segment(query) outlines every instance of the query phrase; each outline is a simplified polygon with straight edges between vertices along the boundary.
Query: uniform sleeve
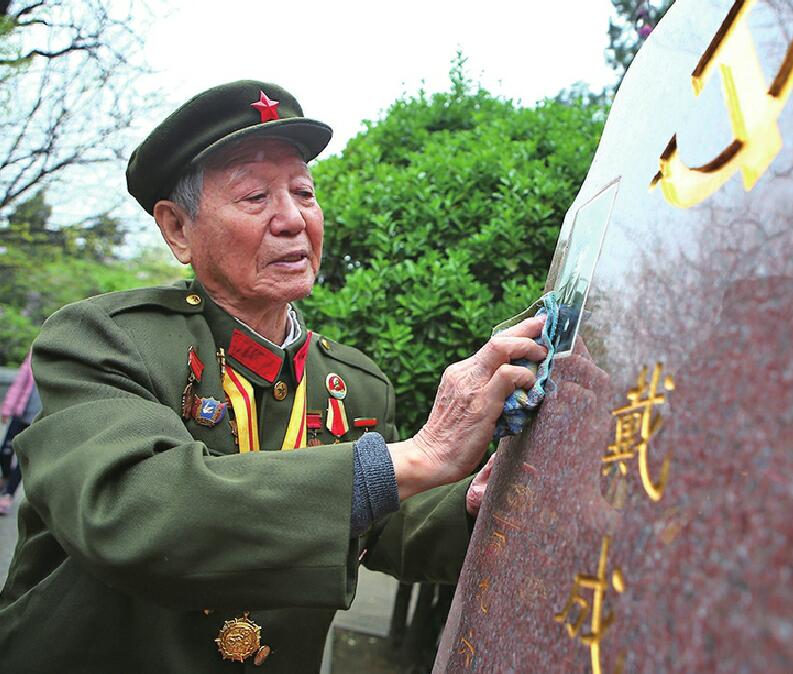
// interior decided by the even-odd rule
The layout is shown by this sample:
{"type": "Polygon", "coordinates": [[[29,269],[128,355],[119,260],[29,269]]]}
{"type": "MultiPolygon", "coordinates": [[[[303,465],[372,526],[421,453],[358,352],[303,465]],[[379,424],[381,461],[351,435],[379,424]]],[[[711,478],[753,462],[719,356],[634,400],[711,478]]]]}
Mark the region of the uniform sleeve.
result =
{"type": "Polygon", "coordinates": [[[474,520],[467,514],[465,506],[465,494],[472,478],[468,479],[418,494],[404,501],[399,512],[388,517],[371,531],[364,563],[370,569],[385,572],[405,582],[428,581],[445,584],[453,584],[457,582],[467,551],[474,520]]]}
{"type": "Polygon", "coordinates": [[[399,491],[389,450],[382,435],[375,432],[367,432],[354,443],[354,463],[355,467],[351,521],[351,535],[358,536],[367,531],[374,522],[390,513],[398,511],[400,507],[399,491]]]}
{"type": "MultiPolygon", "coordinates": [[[[366,542],[367,551],[363,561],[368,568],[385,572],[405,582],[429,581],[453,585],[457,581],[467,551],[474,520],[468,515],[465,504],[465,496],[472,477],[462,481],[440,487],[415,495],[402,503],[399,511],[383,519],[373,527],[366,542]]],[[[392,442],[399,440],[394,420],[395,398],[393,388],[389,383],[388,407],[384,432],[387,441],[392,442]]]]}
{"type": "Polygon", "coordinates": [[[34,347],[33,365],[43,404],[42,417],[17,439],[28,499],[62,547],[77,562],[109,585],[171,607],[186,609],[220,608],[347,607],[354,591],[357,547],[349,532],[353,472],[351,443],[291,452],[263,452],[217,456],[190,435],[176,412],[156,400],[154,382],[132,340],[99,305],[87,301],[61,310],[48,321],[34,347]]]}

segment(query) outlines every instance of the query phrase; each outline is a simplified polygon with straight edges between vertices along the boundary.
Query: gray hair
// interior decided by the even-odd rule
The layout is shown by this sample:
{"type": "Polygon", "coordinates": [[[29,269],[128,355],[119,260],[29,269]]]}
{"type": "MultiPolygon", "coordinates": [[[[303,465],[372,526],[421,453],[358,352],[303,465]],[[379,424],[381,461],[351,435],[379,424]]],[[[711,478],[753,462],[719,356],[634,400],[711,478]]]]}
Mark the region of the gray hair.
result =
{"type": "MultiPolygon", "coordinates": [[[[204,174],[206,166],[213,167],[220,166],[233,161],[235,153],[247,143],[249,139],[242,137],[231,141],[204,157],[200,161],[190,168],[179,178],[169,196],[169,200],[181,207],[193,219],[197,218],[204,181],[204,174]]],[[[302,158],[306,156],[306,148],[290,139],[274,136],[272,140],[279,140],[293,145],[302,158]]],[[[258,156],[264,156],[261,151],[258,156]]]]}
{"type": "Polygon", "coordinates": [[[203,188],[204,178],[204,166],[201,164],[191,168],[180,177],[171,192],[169,199],[184,210],[192,220],[198,216],[200,200],[203,188]]]}

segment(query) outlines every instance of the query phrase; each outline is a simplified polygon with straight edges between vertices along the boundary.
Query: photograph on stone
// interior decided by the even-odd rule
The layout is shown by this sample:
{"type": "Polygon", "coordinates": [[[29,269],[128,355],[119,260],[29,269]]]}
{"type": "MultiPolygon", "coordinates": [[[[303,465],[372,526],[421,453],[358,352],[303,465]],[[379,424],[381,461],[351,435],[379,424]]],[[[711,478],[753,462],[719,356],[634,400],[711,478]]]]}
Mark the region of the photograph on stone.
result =
{"type": "Polygon", "coordinates": [[[677,0],[638,53],[619,89],[590,171],[565,219],[546,288],[586,299],[580,328],[570,335],[571,356],[555,361],[552,387],[530,427],[520,435],[502,440],[437,656],[434,672],[645,674],[704,672],[784,674],[793,671],[793,346],[793,7],[789,0],[677,0]],[[592,207],[592,229],[579,239],[578,225],[592,207]],[[613,194],[613,205],[601,210],[598,194],[613,194]]]}

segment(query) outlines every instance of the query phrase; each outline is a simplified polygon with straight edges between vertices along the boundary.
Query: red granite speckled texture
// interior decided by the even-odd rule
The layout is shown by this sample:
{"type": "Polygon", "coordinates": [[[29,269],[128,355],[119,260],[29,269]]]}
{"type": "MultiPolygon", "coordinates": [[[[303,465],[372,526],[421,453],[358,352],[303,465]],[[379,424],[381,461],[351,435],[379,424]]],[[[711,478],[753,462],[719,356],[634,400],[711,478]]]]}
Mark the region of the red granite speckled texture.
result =
{"type": "MultiPolygon", "coordinates": [[[[733,0],[679,0],[637,58],[619,93],[593,166],[567,219],[614,178],[621,181],[587,305],[592,314],[583,325],[574,356],[557,361],[553,375],[556,385],[525,435],[503,441],[438,653],[434,672],[644,673],[696,672],[790,674],[793,664],[793,102],[785,105],[778,122],[784,145],[761,180],[747,193],[737,173],[717,193],[690,209],[675,208],[648,187],[668,139],[676,132],[683,159],[693,166],[714,156],[732,140],[717,73],[698,98],[691,93],[690,73],[733,4],[733,0]],[[675,386],[657,390],[666,397],[650,413],[661,424],[647,445],[649,479],[658,482],[665,459],[670,468],[661,500],[651,500],[641,481],[638,456],[625,461],[626,474],[601,462],[617,432],[614,410],[624,405],[644,366],[650,375],[657,363],[675,386]],[[564,616],[572,624],[589,607],[575,638],[554,616],[564,610],[578,573],[596,578],[604,539],[610,542],[604,571],[602,619],[612,621],[602,634],[596,660],[581,635],[591,631],[595,589],[579,589],[582,601],[564,616]]],[[[776,74],[793,37],[793,3],[758,0],[747,20],[767,79],[776,74]]]]}

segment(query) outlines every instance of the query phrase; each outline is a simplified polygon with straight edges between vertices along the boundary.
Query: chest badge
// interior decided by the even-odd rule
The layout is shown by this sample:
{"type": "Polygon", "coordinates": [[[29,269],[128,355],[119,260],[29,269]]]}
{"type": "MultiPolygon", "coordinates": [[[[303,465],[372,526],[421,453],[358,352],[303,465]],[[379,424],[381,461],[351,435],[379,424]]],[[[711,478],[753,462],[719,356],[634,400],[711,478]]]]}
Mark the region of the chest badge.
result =
{"type": "Polygon", "coordinates": [[[369,432],[370,428],[376,427],[378,423],[378,419],[374,417],[356,417],[353,422],[354,427],[364,429],[364,433],[369,432]]]}
{"type": "Polygon", "coordinates": [[[191,417],[199,424],[210,427],[217,425],[225,416],[227,407],[227,403],[221,402],[211,397],[207,398],[196,398],[194,399],[191,417]]]}
{"type": "Polygon", "coordinates": [[[326,427],[331,434],[336,438],[336,443],[340,442],[340,438],[346,434],[349,430],[349,425],[343,400],[347,397],[348,390],[345,382],[337,373],[329,373],[326,378],[326,388],[329,394],[326,418],[326,427]]]}
{"type": "Polygon", "coordinates": [[[307,411],[306,416],[306,424],[309,436],[307,442],[307,446],[312,447],[319,446],[322,444],[321,440],[318,436],[320,430],[322,426],[322,411],[307,411]]]}
{"type": "Polygon", "coordinates": [[[182,404],[182,418],[187,419],[192,418],[196,397],[194,391],[194,386],[196,382],[200,382],[204,368],[204,364],[199,358],[196,350],[194,346],[190,346],[188,350],[187,364],[188,372],[188,377],[186,385],[183,391],[181,402],[182,404]]]}
{"type": "Polygon", "coordinates": [[[337,400],[344,400],[347,395],[347,386],[343,379],[337,373],[329,373],[326,378],[326,387],[330,395],[337,400]]]}
{"type": "Polygon", "coordinates": [[[196,383],[200,382],[205,368],[204,363],[199,359],[195,346],[189,346],[187,359],[188,377],[187,383],[183,391],[181,402],[183,420],[193,419],[197,423],[204,426],[212,427],[218,424],[225,416],[227,404],[210,397],[202,398],[196,395],[194,389],[196,383]]]}
{"type": "Polygon", "coordinates": [[[249,619],[249,615],[246,611],[241,617],[226,621],[220,630],[215,641],[218,645],[218,649],[224,659],[240,662],[255,654],[263,660],[269,653],[270,649],[266,646],[262,646],[260,641],[261,627],[249,619]]]}

